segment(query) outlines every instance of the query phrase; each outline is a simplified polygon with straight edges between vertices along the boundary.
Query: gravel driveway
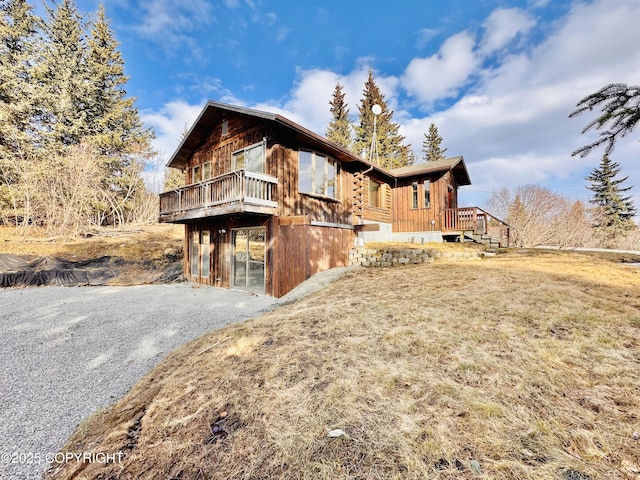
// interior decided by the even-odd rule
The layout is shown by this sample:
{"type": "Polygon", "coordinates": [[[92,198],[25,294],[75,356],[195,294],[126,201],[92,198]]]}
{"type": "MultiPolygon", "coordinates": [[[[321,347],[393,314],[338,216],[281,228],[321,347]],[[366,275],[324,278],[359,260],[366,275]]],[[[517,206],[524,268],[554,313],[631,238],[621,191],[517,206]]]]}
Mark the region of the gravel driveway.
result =
{"type": "Polygon", "coordinates": [[[47,455],[58,451],[78,424],[97,409],[107,406],[128,391],[131,386],[173,349],[206,332],[251,317],[276,306],[277,299],[229,290],[184,284],[126,287],[54,287],[0,290],[0,479],[38,479],[47,466],[47,455]]]}

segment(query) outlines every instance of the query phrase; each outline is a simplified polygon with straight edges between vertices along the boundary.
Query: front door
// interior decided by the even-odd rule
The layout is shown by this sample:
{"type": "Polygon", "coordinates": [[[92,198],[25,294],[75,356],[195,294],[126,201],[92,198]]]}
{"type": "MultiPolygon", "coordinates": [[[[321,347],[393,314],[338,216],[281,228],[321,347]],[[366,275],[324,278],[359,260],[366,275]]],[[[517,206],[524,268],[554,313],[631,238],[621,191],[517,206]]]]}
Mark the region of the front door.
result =
{"type": "Polygon", "coordinates": [[[233,230],[233,245],[234,249],[233,266],[233,287],[244,289],[257,293],[264,293],[265,289],[265,238],[266,232],[265,228],[257,227],[259,228],[250,228],[233,230]]]}

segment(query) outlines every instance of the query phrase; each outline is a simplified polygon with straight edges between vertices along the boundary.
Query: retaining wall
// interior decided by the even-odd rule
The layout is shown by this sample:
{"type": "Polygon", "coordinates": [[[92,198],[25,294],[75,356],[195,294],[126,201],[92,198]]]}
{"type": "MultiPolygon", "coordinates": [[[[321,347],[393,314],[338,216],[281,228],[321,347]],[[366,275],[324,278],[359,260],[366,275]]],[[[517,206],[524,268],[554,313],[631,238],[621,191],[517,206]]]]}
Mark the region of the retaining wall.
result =
{"type": "Polygon", "coordinates": [[[452,261],[465,260],[479,260],[484,256],[484,252],[444,252],[425,249],[408,248],[406,249],[386,249],[380,250],[363,247],[358,247],[351,250],[349,254],[349,265],[356,265],[378,267],[388,267],[412,264],[428,263],[438,260],[452,261]]]}

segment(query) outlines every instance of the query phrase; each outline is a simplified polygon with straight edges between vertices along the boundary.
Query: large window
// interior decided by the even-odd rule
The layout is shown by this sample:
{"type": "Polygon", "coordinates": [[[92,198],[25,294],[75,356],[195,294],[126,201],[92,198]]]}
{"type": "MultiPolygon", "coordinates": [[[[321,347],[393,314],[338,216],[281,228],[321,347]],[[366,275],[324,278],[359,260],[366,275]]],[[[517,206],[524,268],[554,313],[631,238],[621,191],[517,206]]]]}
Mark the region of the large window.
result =
{"type": "Polygon", "coordinates": [[[299,191],[303,193],[308,193],[337,198],[339,193],[339,166],[336,161],[319,153],[307,151],[299,151],[299,191]]]}
{"type": "Polygon", "coordinates": [[[237,151],[232,154],[232,159],[233,169],[235,170],[246,169],[244,170],[260,173],[265,173],[265,141],[259,143],[237,151]]]}

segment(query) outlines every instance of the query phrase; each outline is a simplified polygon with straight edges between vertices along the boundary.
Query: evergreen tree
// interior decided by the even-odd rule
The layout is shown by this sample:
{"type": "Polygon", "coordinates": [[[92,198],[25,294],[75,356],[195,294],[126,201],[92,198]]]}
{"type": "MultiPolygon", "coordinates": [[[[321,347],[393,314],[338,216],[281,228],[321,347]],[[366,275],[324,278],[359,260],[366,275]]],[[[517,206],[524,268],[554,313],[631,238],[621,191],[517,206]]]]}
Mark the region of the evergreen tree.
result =
{"type": "Polygon", "coordinates": [[[36,83],[32,77],[32,66],[37,56],[39,19],[33,14],[33,8],[24,0],[7,0],[0,3],[0,222],[7,222],[11,216],[16,223],[25,216],[24,207],[25,188],[23,174],[26,164],[34,154],[34,127],[37,114],[36,100],[39,96],[36,83]]]}
{"type": "Polygon", "coordinates": [[[348,149],[351,148],[352,141],[351,126],[349,118],[349,113],[348,106],[345,102],[345,94],[342,89],[343,87],[338,83],[335,87],[333,94],[332,99],[329,103],[331,106],[330,110],[332,114],[332,120],[328,126],[325,134],[326,138],[348,149]]]}
{"type": "Polygon", "coordinates": [[[591,184],[587,188],[594,192],[590,202],[596,207],[595,228],[608,246],[620,235],[634,228],[633,217],[637,211],[630,196],[624,196],[624,192],[628,191],[633,187],[622,187],[621,184],[626,181],[628,177],[616,178],[620,172],[619,164],[610,160],[609,156],[605,154],[602,158],[599,168],[594,169],[586,178],[591,184]]]}
{"type": "Polygon", "coordinates": [[[573,117],[593,110],[597,107],[601,107],[601,113],[583,128],[582,134],[592,130],[600,130],[600,138],[592,143],[583,146],[572,152],[573,156],[578,155],[585,158],[593,149],[605,144],[605,155],[610,154],[614,147],[617,139],[625,136],[633,131],[640,119],[640,86],[634,86],[623,84],[610,84],[605,86],[598,91],[585,97],[578,102],[577,107],[569,116],[573,117]]]}
{"type": "Polygon", "coordinates": [[[423,160],[426,161],[434,161],[444,159],[446,150],[441,148],[442,139],[435,124],[431,122],[428,133],[424,133],[423,148],[422,146],[423,160]]]}
{"type": "Polygon", "coordinates": [[[88,131],[86,141],[95,147],[104,158],[107,169],[106,175],[110,181],[120,177],[129,166],[132,154],[141,155],[146,158],[151,155],[150,141],[153,137],[152,131],[144,128],[140,120],[138,112],[134,105],[135,99],[126,97],[125,86],[129,78],[124,74],[124,62],[106,16],[104,6],[100,5],[99,9],[88,40],[87,70],[89,74],[88,91],[89,96],[86,111],[88,131]]]}
{"type": "Polygon", "coordinates": [[[11,0],[0,3],[0,161],[7,159],[31,150],[32,129],[36,111],[34,99],[38,96],[32,76],[32,64],[36,55],[36,47],[38,39],[38,19],[32,12],[32,7],[23,0],[11,0]]]}
{"type": "Polygon", "coordinates": [[[380,165],[386,168],[396,168],[413,163],[413,156],[410,147],[402,144],[406,138],[398,133],[399,124],[393,122],[393,111],[389,110],[384,97],[373,77],[373,72],[370,68],[368,78],[365,84],[362,100],[359,106],[359,124],[355,129],[356,135],[354,145],[354,152],[367,158],[372,141],[374,122],[374,115],[371,108],[377,104],[382,108],[382,113],[376,118],[378,145],[378,150],[380,165]]]}
{"type": "Polygon", "coordinates": [[[62,153],[67,146],[79,144],[90,132],[89,117],[88,113],[92,90],[87,60],[87,48],[82,17],[78,12],[73,0],[65,0],[54,9],[47,7],[48,22],[45,26],[46,41],[39,76],[45,91],[42,99],[45,111],[43,122],[45,141],[50,153],[62,153]]]}

